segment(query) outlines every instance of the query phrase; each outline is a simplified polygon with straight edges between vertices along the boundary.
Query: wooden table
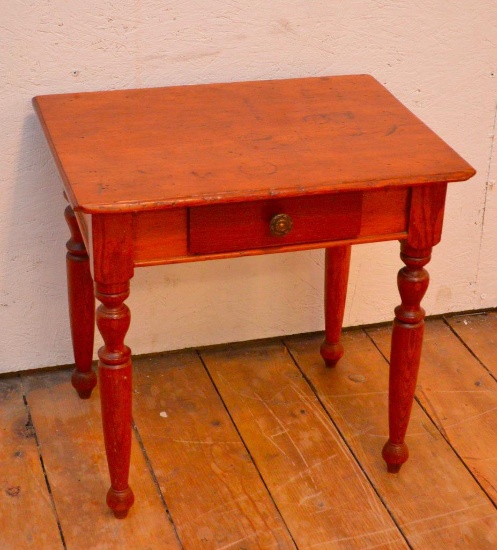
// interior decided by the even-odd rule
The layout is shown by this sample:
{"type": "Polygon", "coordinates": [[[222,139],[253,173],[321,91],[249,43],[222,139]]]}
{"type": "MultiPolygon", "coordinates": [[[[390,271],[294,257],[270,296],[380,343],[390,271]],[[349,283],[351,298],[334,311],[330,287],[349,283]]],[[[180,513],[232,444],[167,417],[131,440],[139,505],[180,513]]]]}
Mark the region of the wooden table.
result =
{"type": "Polygon", "coordinates": [[[421,351],[424,311],[419,304],[428,286],[428,273],[424,268],[441,236],[447,182],[467,180],[476,171],[369,75],[361,75],[40,96],[33,101],[59,169],[69,204],[65,213],[72,235],[68,242],[67,266],[71,327],[76,367],[71,381],[82,399],[89,398],[97,379],[92,369],[95,297],[100,301],[95,320],[105,343],[98,353],[104,435],[111,481],[107,502],[117,518],[125,517],[134,500],[128,481],[131,440],[131,357],[124,340],[131,314],[125,303],[135,267],[319,248],[325,248],[325,339],[320,351],[327,366],[334,367],[344,352],[339,341],[344,310],[351,244],[400,239],[403,266],[397,277],[402,304],[396,308],[391,351],[389,397],[389,439],[382,450],[389,472],[397,472],[409,455],[404,439],[411,410],[421,351]]]}

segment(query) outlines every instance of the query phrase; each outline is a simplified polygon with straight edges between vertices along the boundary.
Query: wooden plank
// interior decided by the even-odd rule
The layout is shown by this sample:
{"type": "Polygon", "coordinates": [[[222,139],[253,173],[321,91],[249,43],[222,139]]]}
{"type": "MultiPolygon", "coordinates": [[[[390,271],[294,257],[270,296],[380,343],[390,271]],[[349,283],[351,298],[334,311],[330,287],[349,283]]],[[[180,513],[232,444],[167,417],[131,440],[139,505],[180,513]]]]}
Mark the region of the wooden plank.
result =
{"type": "Polygon", "coordinates": [[[46,548],[55,549],[63,547],[50,497],[40,462],[34,431],[30,423],[28,411],[24,403],[20,381],[17,376],[0,379],[0,549],[5,550],[35,549],[46,548]]]}
{"type": "Polygon", "coordinates": [[[203,359],[247,446],[299,548],[405,548],[405,542],[387,512],[351,456],[336,430],[283,346],[277,343],[254,344],[202,352],[203,359]]]}
{"type": "MultiPolygon", "coordinates": [[[[497,435],[495,427],[497,423],[497,382],[477,361],[442,320],[432,320],[427,325],[421,365],[416,394],[419,401],[442,433],[451,444],[493,500],[497,505],[497,435]]],[[[389,341],[388,329],[371,329],[371,335],[384,353],[388,352],[389,341]]]]}
{"type": "Polygon", "coordinates": [[[463,339],[465,343],[492,374],[497,378],[497,311],[486,312],[488,313],[460,315],[448,317],[447,321],[453,330],[463,339]]]}
{"type": "Polygon", "coordinates": [[[66,370],[23,376],[26,391],[43,458],[67,548],[78,549],[119,547],[124,548],[180,548],[138,443],[134,440],[130,476],[137,502],[125,520],[116,520],[106,505],[105,498],[109,482],[101,425],[98,392],[96,387],[90,400],[80,400],[70,384],[70,372],[66,370]]]}
{"type": "Polygon", "coordinates": [[[135,421],[180,537],[185,548],[239,549],[258,548],[294,548],[293,542],[232,423],[195,352],[187,352],[154,357],[149,359],[135,361],[135,421]]]}
{"type": "MultiPolygon", "coordinates": [[[[303,371],[312,383],[354,453],[413,548],[465,548],[492,549],[497,547],[497,512],[475,481],[420,407],[415,402],[406,441],[412,456],[397,475],[388,474],[380,452],[388,436],[387,408],[388,365],[366,335],[360,331],[349,331],[343,335],[345,354],[335,369],[325,369],[318,351],[322,335],[305,336],[287,340],[288,346],[303,371]]],[[[381,329],[387,335],[388,329],[381,329]]]]}

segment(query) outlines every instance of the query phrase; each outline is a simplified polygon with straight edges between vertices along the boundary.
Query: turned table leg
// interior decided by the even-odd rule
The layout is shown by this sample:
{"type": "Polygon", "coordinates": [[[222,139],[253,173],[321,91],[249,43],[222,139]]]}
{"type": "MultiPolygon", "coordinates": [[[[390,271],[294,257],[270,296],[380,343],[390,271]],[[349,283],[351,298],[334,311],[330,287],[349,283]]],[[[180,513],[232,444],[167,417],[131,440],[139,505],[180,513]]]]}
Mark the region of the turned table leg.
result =
{"type": "Polygon", "coordinates": [[[388,471],[392,473],[398,472],[402,464],[407,461],[409,455],[407,446],[404,440],[411,413],[420,361],[424,328],[424,319],[425,313],[420,303],[428,287],[429,276],[424,267],[429,261],[431,256],[431,248],[425,249],[416,249],[403,242],[401,249],[401,258],[406,265],[398,272],[398,286],[402,303],[395,310],[395,317],[392,336],[390,364],[389,391],[389,439],[383,449],[383,457],[387,464],[388,471]]]}
{"type": "Polygon", "coordinates": [[[92,369],[95,317],[95,302],[93,284],[89,264],[89,259],[75,215],[70,205],[65,208],[65,217],[71,233],[71,237],[67,243],[66,268],[67,272],[68,296],[71,332],[75,363],[75,369],[72,375],[72,384],[82,399],[89,398],[97,382],[96,374],[92,369]]]}
{"type": "Polygon", "coordinates": [[[320,353],[328,367],[334,367],[343,355],[344,351],[343,347],[340,341],[345,305],[351,253],[351,246],[339,246],[325,249],[325,294],[324,298],[325,320],[325,339],[320,349],[320,353]]]}
{"type": "Polygon", "coordinates": [[[132,375],[130,350],[123,342],[130,324],[130,310],[123,302],[129,295],[129,282],[109,285],[96,282],[96,296],[101,303],[97,310],[97,325],[105,344],[99,350],[99,377],[104,437],[111,482],[111,486],[107,494],[107,504],[113,510],[115,517],[120,519],[126,517],[129,509],[134,501],[134,495],[128,484],[131,446],[132,400],[132,375]]]}

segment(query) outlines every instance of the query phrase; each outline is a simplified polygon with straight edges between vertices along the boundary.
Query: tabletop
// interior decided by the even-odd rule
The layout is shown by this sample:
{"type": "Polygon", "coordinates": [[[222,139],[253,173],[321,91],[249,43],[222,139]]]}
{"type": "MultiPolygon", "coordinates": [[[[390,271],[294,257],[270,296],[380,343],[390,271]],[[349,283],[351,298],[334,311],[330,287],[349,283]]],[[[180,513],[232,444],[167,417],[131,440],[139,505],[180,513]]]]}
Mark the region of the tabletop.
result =
{"type": "Polygon", "coordinates": [[[126,212],[290,196],[466,180],[475,173],[472,167],[402,104],[382,85],[368,74],[279,80],[211,84],[38,96],[33,101],[62,176],[67,194],[74,209],[87,213],[126,212]]]}

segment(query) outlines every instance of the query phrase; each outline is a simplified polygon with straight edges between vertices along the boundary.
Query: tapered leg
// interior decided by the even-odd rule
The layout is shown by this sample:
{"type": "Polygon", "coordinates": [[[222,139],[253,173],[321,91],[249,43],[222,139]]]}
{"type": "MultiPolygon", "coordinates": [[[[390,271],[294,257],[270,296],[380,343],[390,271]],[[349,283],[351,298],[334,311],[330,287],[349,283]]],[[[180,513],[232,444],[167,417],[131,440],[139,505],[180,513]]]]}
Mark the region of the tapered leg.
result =
{"type": "Polygon", "coordinates": [[[113,511],[116,518],[125,518],[134,501],[134,495],[128,484],[131,445],[132,399],[132,379],[130,349],[123,342],[130,323],[130,310],[123,302],[129,295],[129,281],[125,283],[107,285],[96,282],[96,296],[101,303],[97,310],[97,325],[105,343],[99,350],[99,375],[104,437],[111,482],[111,486],[107,494],[107,504],[113,511]]]}
{"type": "Polygon", "coordinates": [[[424,319],[425,313],[420,303],[428,287],[430,277],[424,267],[429,262],[431,255],[431,249],[416,249],[403,242],[401,249],[401,257],[406,266],[399,271],[398,278],[398,286],[402,304],[395,309],[395,317],[392,336],[390,364],[389,391],[389,439],[383,449],[383,457],[387,464],[388,471],[392,473],[398,472],[402,464],[407,461],[409,454],[404,440],[411,412],[419,367],[424,329],[424,319]]]}
{"type": "Polygon", "coordinates": [[[320,349],[321,355],[328,367],[334,367],[343,355],[344,351],[343,347],[340,341],[345,305],[351,253],[351,246],[339,246],[325,249],[325,294],[324,298],[325,316],[325,339],[320,349]]]}
{"type": "Polygon", "coordinates": [[[72,375],[72,384],[82,399],[89,398],[97,382],[96,374],[92,369],[95,317],[95,302],[93,284],[89,264],[89,259],[75,215],[71,206],[66,206],[65,217],[71,232],[71,237],[67,243],[66,267],[67,271],[68,295],[71,331],[75,363],[75,369],[72,375]]]}

